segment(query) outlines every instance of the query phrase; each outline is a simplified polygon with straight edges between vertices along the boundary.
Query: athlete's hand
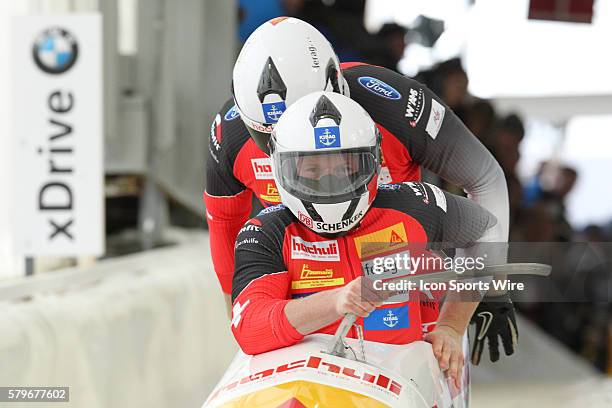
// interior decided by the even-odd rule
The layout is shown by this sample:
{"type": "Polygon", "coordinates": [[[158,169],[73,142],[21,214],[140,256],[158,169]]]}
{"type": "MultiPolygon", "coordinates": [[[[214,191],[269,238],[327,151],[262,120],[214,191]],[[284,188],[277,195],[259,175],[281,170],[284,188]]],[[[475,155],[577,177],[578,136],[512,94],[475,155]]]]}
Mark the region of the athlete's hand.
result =
{"type": "Polygon", "coordinates": [[[506,355],[508,356],[513,354],[518,343],[518,333],[514,310],[514,307],[508,295],[508,293],[503,295],[494,297],[485,297],[478,306],[472,317],[471,323],[475,323],[476,325],[474,344],[472,349],[471,360],[474,365],[478,365],[480,361],[484,348],[485,340],[488,340],[490,361],[494,362],[498,361],[500,356],[499,347],[498,336],[501,337],[504,350],[506,355]]]}
{"type": "Polygon", "coordinates": [[[370,281],[361,277],[359,277],[341,288],[337,289],[337,293],[335,307],[337,313],[343,315],[350,313],[362,317],[366,317],[376,308],[383,304],[383,300],[382,295],[373,289],[370,281]]]}
{"type": "Polygon", "coordinates": [[[446,372],[446,376],[451,378],[454,382],[457,388],[461,388],[461,376],[464,364],[464,358],[462,348],[462,336],[455,330],[449,326],[439,325],[431,332],[425,335],[424,338],[425,341],[431,343],[434,355],[438,361],[440,368],[446,372]]]}

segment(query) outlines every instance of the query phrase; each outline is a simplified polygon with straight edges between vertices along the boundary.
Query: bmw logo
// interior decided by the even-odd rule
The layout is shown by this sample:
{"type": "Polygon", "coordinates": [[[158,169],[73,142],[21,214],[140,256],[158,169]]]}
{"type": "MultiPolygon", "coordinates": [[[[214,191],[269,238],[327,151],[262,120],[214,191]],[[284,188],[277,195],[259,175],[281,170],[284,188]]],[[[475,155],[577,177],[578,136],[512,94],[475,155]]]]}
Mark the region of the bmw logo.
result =
{"type": "Polygon", "coordinates": [[[78,54],[78,46],[75,38],[66,30],[56,27],[43,31],[35,40],[33,48],[33,57],[36,64],[42,71],[51,74],[62,74],[71,68],[77,60],[78,54]]]}

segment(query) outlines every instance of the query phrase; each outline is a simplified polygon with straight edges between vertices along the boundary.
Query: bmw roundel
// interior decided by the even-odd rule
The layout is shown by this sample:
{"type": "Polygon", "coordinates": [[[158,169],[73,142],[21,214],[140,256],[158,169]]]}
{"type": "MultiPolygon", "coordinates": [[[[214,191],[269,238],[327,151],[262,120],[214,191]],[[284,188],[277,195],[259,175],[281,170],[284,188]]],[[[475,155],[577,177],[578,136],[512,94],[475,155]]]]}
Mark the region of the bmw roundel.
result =
{"type": "Polygon", "coordinates": [[[71,68],[77,60],[78,54],[78,45],[74,36],[64,29],[57,27],[53,27],[42,32],[36,38],[33,47],[33,57],[36,64],[42,71],[51,74],[62,74],[71,68]]]}
{"type": "Polygon", "coordinates": [[[379,96],[389,99],[393,100],[397,100],[401,99],[402,95],[394,88],[386,83],[376,78],[367,76],[357,78],[360,85],[369,91],[379,96]]]}
{"type": "Polygon", "coordinates": [[[224,118],[226,121],[230,121],[240,116],[235,104],[225,113],[224,118]]]}

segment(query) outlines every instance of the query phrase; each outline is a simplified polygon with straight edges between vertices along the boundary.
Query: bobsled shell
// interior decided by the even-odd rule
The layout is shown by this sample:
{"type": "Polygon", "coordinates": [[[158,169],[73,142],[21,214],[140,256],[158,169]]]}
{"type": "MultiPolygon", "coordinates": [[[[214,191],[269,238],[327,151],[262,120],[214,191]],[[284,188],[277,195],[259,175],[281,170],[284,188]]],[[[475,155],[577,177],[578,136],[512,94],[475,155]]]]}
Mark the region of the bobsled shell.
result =
{"type": "MultiPolygon", "coordinates": [[[[465,390],[454,390],[452,396],[446,378],[439,368],[429,343],[418,341],[404,345],[393,345],[368,341],[362,343],[368,363],[349,358],[344,358],[330,355],[321,351],[326,349],[333,335],[314,334],[305,337],[304,341],[292,346],[252,356],[239,352],[222,378],[206,401],[203,407],[261,407],[278,408],[363,406],[370,407],[451,408],[464,408],[465,390]]],[[[357,354],[360,349],[358,340],[349,338],[344,340],[357,354]]]]}
{"type": "Polygon", "coordinates": [[[292,382],[281,384],[242,396],[221,405],[219,407],[226,408],[266,407],[285,408],[340,407],[388,408],[389,406],[365,395],[339,388],[321,384],[305,381],[292,381],[292,382]]]}

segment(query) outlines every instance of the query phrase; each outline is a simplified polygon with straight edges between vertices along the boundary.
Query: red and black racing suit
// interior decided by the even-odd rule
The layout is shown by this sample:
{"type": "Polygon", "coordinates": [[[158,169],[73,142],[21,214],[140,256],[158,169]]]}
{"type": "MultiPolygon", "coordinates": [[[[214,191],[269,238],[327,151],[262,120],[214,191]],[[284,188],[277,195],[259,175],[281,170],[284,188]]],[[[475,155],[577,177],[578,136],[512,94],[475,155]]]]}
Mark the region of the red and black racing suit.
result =
{"type": "MultiPolygon", "coordinates": [[[[267,208],[243,226],[237,238],[235,254],[236,270],[233,278],[232,295],[233,305],[232,330],[243,351],[249,354],[256,354],[294,344],[304,338],[289,322],[284,311],[286,304],[294,299],[342,286],[363,274],[385,279],[385,275],[376,275],[367,265],[376,256],[400,254],[408,248],[412,257],[419,248],[425,251],[433,246],[445,245],[462,248],[479,241],[497,222],[494,216],[470,200],[444,192],[435,186],[424,183],[411,183],[380,186],[377,197],[359,225],[344,236],[329,239],[318,235],[299,222],[287,208],[282,205],[267,208]]],[[[405,344],[422,338],[420,308],[406,296],[405,301],[383,305],[368,316],[357,320],[364,330],[364,339],[393,344],[405,344]]],[[[333,334],[340,322],[336,322],[316,332],[333,334]]]]}
{"type": "MultiPolygon", "coordinates": [[[[473,200],[491,212],[498,219],[500,231],[493,241],[502,242],[507,240],[508,216],[508,200],[505,180],[502,170],[486,148],[481,144],[442,101],[422,84],[384,68],[357,63],[342,64],[343,74],[350,88],[350,97],[361,105],[377,124],[382,136],[383,167],[379,181],[384,184],[420,180],[421,165],[453,183],[463,187],[473,200]]],[[[273,179],[269,158],[258,148],[250,137],[232,102],[228,101],[217,115],[211,127],[207,165],[205,200],[210,237],[211,253],[215,270],[224,292],[230,294],[234,263],[234,243],[239,230],[250,216],[252,193],[267,207],[281,202],[273,179]]]]}

